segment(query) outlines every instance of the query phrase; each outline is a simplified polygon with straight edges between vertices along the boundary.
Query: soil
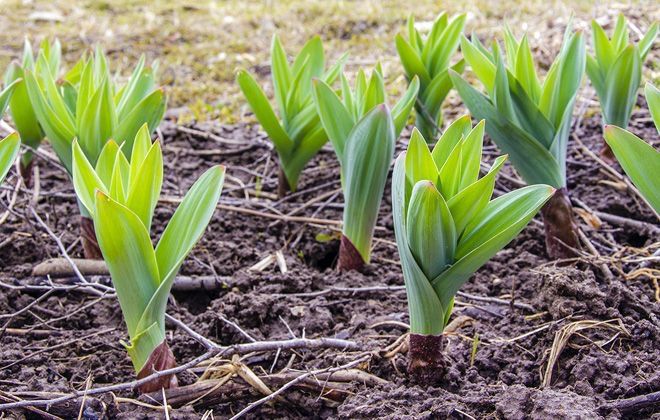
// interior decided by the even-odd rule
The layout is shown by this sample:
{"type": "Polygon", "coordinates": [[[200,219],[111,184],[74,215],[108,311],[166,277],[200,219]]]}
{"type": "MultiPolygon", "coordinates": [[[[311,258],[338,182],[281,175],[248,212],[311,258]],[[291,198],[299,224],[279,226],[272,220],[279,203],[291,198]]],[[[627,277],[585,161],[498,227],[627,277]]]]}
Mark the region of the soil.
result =
{"type": "MultiPolygon", "coordinates": [[[[447,374],[441,385],[412,384],[407,376],[405,348],[387,358],[384,349],[406,333],[408,316],[404,289],[359,292],[331,291],[324,294],[308,295],[332,287],[402,286],[403,281],[394,240],[388,184],[380,215],[371,264],[360,272],[339,273],[334,269],[339,244],[337,232],[326,225],[306,225],[221,209],[216,212],[204,236],[180,271],[185,276],[228,276],[227,287],[212,291],[174,292],[167,311],[199,333],[223,345],[247,342],[241,332],[221,318],[229,319],[258,341],[302,337],[334,337],[356,341],[374,356],[360,368],[387,381],[381,385],[352,384],[348,396],[337,402],[301,388],[287,391],[283,400],[257,407],[247,417],[290,418],[587,418],[652,417],[660,414],[660,406],[622,413],[608,402],[660,391],[660,309],[654,284],[647,276],[623,277],[641,266],[632,256],[649,256],[649,247],[660,240],[656,232],[603,222],[597,230],[581,217],[579,223],[600,253],[615,256],[608,264],[612,276],[605,274],[599,261],[585,259],[554,265],[546,255],[540,217],[474,275],[461,292],[531,305],[534,310],[459,296],[453,318],[471,319],[446,337],[447,374]],[[551,382],[543,387],[543,376],[555,336],[576,321],[610,321],[621,328],[617,331],[600,326],[575,333],[554,364],[551,382]],[[281,273],[275,262],[261,272],[247,269],[280,249],[289,271],[281,273]]],[[[44,295],[40,292],[2,287],[0,293],[0,403],[8,397],[35,398],[134,380],[135,374],[120,340],[127,338],[117,302],[72,290],[44,295]]],[[[276,155],[256,126],[200,124],[191,128],[229,139],[231,144],[181,131],[172,123],[162,124],[166,169],[163,196],[181,196],[205,169],[220,162],[229,168],[221,203],[271,214],[278,212],[341,221],[341,192],[298,209],[313,198],[340,187],[336,160],[330,148],[324,149],[304,171],[297,193],[280,200],[276,198],[277,180],[276,155]],[[262,198],[246,200],[246,188],[260,192],[262,198]]],[[[32,190],[21,190],[7,220],[0,225],[0,274],[3,284],[24,285],[37,280],[31,276],[32,267],[48,258],[62,256],[54,240],[37,224],[29,209],[32,190]]],[[[568,192],[592,210],[654,224],[654,215],[634,197],[607,180],[601,167],[571,139],[568,192]]],[[[77,207],[68,176],[51,161],[38,158],[40,197],[34,209],[61,239],[73,257],[81,257],[77,207]]],[[[289,368],[304,370],[338,365],[356,359],[362,352],[305,349],[251,356],[243,360],[257,374],[289,368]]],[[[96,397],[86,407],[83,418],[160,418],[164,411],[135,403],[134,392],[126,390],[96,397]]],[[[219,419],[231,416],[262,396],[249,389],[207,405],[201,404],[170,410],[170,418],[201,418],[209,409],[219,419]]],[[[168,325],[170,347],[181,364],[205,352],[202,346],[174,325],[168,325]]],[[[598,114],[586,117],[574,133],[590,150],[598,151],[602,142],[598,114]]],[[[631,131],[657,143],[659,137],[645,111],[635,111],[631,131]]],[[[176,207],[163,202],[156,211],[154,233],[156,239],[176,207]]],[[[18,178],[12,173],[1,193],[6,205],[18,178]]],[[[194,383],[200,370],[178,374],[179,386],[194,383]]],[[[497,156],[496,150],[488,140],[484,149],[489,162],[497,156]]],[[[500,177],[496,190],[509,191],[514,185],[500,177]]],[[[39,418],[39,413],[14,411],[13,415],[39,418]]],[[[62,405],[45,410],[62,416],[62,405]]],[[[404,150],[407,138],[405,134],[397,149],[404,150]]]]}

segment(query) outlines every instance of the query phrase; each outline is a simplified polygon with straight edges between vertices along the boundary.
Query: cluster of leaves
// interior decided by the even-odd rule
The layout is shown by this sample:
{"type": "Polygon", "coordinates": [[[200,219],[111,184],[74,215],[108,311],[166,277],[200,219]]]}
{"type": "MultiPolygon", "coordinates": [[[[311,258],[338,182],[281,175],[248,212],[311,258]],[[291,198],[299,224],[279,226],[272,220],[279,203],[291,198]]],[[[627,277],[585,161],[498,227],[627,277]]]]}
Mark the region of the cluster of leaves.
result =
{"type": "Polygon", "coordinates": [[[389,169],[393,156],[395,142],[405,125],[415,101],[419,86],[418,78],[414,77],[408,89],[393,107],[390,113],[386,106],[377,107],[388,102],[381,69],[378,65],[368,78],[363,70],[359,69],[353,91],[345,75],[341,74],[341,99],[328,84],[320,80],[314,81],[314,96],[321,122],[332,144],[340,164],[342,185],[344,193],[343,234],[359,252],[364,262],[369,262],[373,233],[389,169]]]}
{"type": "MultiPolygon", "coordinates": [[[[27,71],[31,72],[41,79],[42,74],[49,74],[51,78],[56,79],[60,71],[61,55],[61,45],[58,40],[51,42],[45,39],[41,44],[37,56],[36,61],[41,63],[38,71],[36,71],[35,58],[30,42],[26,39],[23,52],[22,62],[13,61],[7,69],[4,77],[5,87],[17,84],[9,102],[9,111],[16,129],[19,134],[22,143],[32,149],[37,149],[44,138],[44,132],[39,123],[37,116],[30,100],[24,78],[27,71]]],[[[23,167],[27,167],[33,159],[32,150],[28,150],[23,155],[21,163],[23,167]]]]}
{"type": "Polygon", "coordinates": [[[127,143],[127,150],[132,150],[132,144],[137,132],[145,123],[154,128],[158,126],[165,112],[166,102],[163,90],[156,87],[155,70],[145,66],[145,58],[142,57],[125,85],[117,86],[110,74],[106,57],[98,47],[91,57],[84,57],[57,83],[50,70],[51,66],[45,56],[40,54],[34,66],[34,70],[24,69],[24,76],[30,103],[43,130],[63,165],[71,174],[72,170],[72,146],[74,138],[77,139],[85,155],[92,163],[96,162],[104,146],[109,139],[127,143]]]}
{"type": "Polygon", "coordinates": [[[642,71],[642,65],[656,38],[658,31],[658,23],[654,22],[636,46],[630,42],[627,21],[621,13],[617,19],[615,28],[610,40],[604,30],[596,21],[592,21],[592,30],[594,54],[587,56],[586,67],[587,74],[599,98],[602,108],[604,123],[626,128],[637,99],[637,92],[641,83],[642,71]]]}
{"type": "Polygon", "coordinates": [[[462,36],[461,47],[465,59],[487,91],[487,95],[482,94],[455,72],[450,71],[451,79],[464,102],[474,116],[487,121],[487,132],[504,153],[508,153],[514,166],[528,184],[545,183],[558,188],[564,187],[566,182],[566,158],[568,138],[575,99],[583,77],[585,65],[585,48],[584,37],[580,32],[572,33],[570,24],[566,30],[560,53],[550,68],[543,83],[539,81],[526,35],[519,42],[507,28],[505,32],[506,66],[499,44],[495,41],[490,52],[474,36],[471,41],[462,36]]]}
{"type": "Polygon", "coordinates": [[[487,174],[479,179],[484,129],[484,120],[472,129],[469,116],[465,116],[451,124],[431,152],[423,137],[416,129],[413,133],[407,150],[396,159],[392,183],[393,217],[397,244],[401,258],[409,305],[411,334],[441,335],[451,313],[455,294],[470,276],[516,236],[554,193],[554,188],[546,185],[528,186],[491,200],[496,176],[507,156],[498,157],[487,174]]]}
{"type": "MultiPolygon", "coordinates": [[[[606,125],[604,132],[604,137],[624,170],[656,213],[660,213],[660,185],[658,181],[658,174],[660,174],[660,152],[643,140],[623,128],[613,125],[606,125]]],[[[658,133],[660,133],[660,91],[648,82],[645,89],[647,102],[658,133]]]]}
{"type": "MultiPolygon", "coordinates": [[[[408,40],[399,34],[396,38],[396,47],[408,80],[411,81],[416,75],[420,81],[419,96],[415,106],[416,112],[416,126],[427,140],[432,141],[437,138],[438,132],[437,128],[442,125],[442,119],[441,106],[452,87],[452,83],[449,77],[448,71],[452,57],[458,48],[460,36],[463,31],[466,15],[462,14],[455,17],[450,21],[447,15],[444,11],[435,20],[428,36],[424,39],[414,26],[414,18],[410,16],[407,23],[408,31],[408,40]]],[[[463,71],[464,63],[462,59],[450,67],[459,74],[463,71]]]]}
{"type": "Polygon", "coordinates": [[[73,141],[73,180],[77,195],[93,219],[100,248],[111,275],[128,330],[131,344],[125,344],[137,373],[141,371],[153,350],[165,340],[165,309],[172,283],[183,261],[200,238],[214,213],[222,188],[225,170],[221,165],[208,170],[195,182],[178,207],[154,248],[149,234],[154,210],[160,195],[163,177],[163,161],[159,141],[151,143],[148,127],[143,124],[132,143],[130,162],[122,147],[111,140],[104,146],[95,164],[87,158],[78,141],[73,141]]]}
{"type": "Polygon", "coordinates": [[[309,40],[297,55],[292,65],[288,62],[286,53],[278,37],[274,35],[271,50],[271,69],[274,94],[279,114],[279,119],[263,91],[251,75],[243,69],[238,72],[237,80],[254,114],[273,143],[279,156],[280,166],[287,183],[286,188],[295,192],[301,171],[327,141],[327,136],[319,119],[313,99],[312,88],[312,79],[317,78],[329,84],[333,83],[340,74],[347,56],[343,55],[333,66],[325,71],[325,57],[322,43],[318,35],[309,40]]]}

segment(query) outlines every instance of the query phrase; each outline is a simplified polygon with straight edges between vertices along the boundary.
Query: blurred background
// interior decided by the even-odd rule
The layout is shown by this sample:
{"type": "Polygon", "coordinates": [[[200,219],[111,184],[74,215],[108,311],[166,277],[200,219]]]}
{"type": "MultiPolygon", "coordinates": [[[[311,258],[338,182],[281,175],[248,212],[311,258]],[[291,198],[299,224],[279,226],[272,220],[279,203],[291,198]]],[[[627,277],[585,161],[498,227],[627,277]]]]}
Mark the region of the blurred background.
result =
{"type": "MultiPolygon", "coordinates": [[[[566,24],[571,14],[575,14],[575,26],[590,33],[589,20],[596,19],[609,30],[618,13],[623,12],[632,24],[632,37],[660,18],[660,4],[656,1],[603,2],[580,0],[480,0],[446,1],[417,0],[413,2],[394,0],[344,1],[340,0],[166,1],[30,1],[0,0],[0,71],[4,71],[9,62],[20,57],[24,38],[28,37],[35,45],[46,37],[58,37],[62,42],[65,63],[70,67],[85,51],[98,44],[109,53],[113,70],[125,76],[143,52],[150,60],[159,59],[161,80],[169,95],[169,106],[183,123],[195,120],[219,119],[224,123],[234,123],[248,110],[233,79],[236,68],[248,68],[260,78],[260,82],[269,87],[269,51],[272,34],[278,33],[288,53],[293,54],[314,34],[321,35],[330,61],[349,50],[350,56],[346,69],[349,73],[360,66],[371,67],[378,61],[382,63],[389,87],[394,93],[406,85],[394,46],[394,34],[403,30],[408,14],[412,12],[421,29],[429,25],[439,12],[467,13],[466,33],[475,32],[484,42],[500,35],[504,24],[508,24],[517,36],[527,32],[536,55],[544,67],[556,53],[566,24]]],[[[647,59],[644,77],[658,81],[660,66],[657,46],[647,59]]]]}

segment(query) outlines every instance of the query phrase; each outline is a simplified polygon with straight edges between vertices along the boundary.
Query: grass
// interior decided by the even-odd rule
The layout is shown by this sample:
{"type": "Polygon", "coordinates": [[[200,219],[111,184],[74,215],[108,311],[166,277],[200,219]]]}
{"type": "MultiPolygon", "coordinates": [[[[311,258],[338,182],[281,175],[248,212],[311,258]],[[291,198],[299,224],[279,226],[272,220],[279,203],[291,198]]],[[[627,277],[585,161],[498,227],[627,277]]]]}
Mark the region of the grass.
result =
{"type": "MultiPolygon", "coordinates": [[[[244,67],[258,74],[264,83],[269,82],[269,45],[273,32],[279,33],[288,51],[294,52],[313,34],[321,34],[331,59],[348,50],[351,55],[347,70],[381,61],[393,91],[400,90],[405,84],[394,46],[393,35],[403,29],[408,12],[412,10],[419,22],[432,20],[441,10],[437,1],[419,0],[404,7],[399,0],[375,0],[353,1],[315,0],[302,1],[284,0],[240,1],[236,0],[200,2],[181,0],[151,2],[143,1],[87,1],[83,2],[0,0],[0,9],[11,12],[0,14],[0,70],[20,55],[24,37],[30,36],[33,41],[55,36],[62,39],[66,63],[74,62],[82,51],[97,43],[103,46],[113,59],[113,69],[126,73],[140,54],[160,59],[162,80],[169,92],[171,108],[188,107],[184,120],[217,118],[226,123],[235,122],[247,109],[234,80],[235,69],[244,67]]],[[[468,0],[461,2],[442,2],[447,12],[468,12],[467,33],[476,30],[481,37],[490,37],[507,21],[518,35],[526,29],[542,55],[550,57],[558,47],[564,25],[571,12],[575,13],[578,26],[588,30],[588,20],[595,17],[612,16],[622,9],[642,30],[660,14],[651,1],[637,0],[609,5],[585,0],[537,0],[492,2],[487,0],[468,0]]]]}

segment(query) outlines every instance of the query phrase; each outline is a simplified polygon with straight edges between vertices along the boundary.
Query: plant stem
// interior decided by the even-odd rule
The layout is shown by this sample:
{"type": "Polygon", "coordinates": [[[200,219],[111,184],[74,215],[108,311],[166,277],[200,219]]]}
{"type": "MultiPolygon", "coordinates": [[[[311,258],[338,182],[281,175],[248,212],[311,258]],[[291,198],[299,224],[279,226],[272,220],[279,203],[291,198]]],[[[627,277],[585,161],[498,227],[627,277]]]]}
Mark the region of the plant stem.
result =
{"type": "Polygon", "coordinates": [[[99,247],[95,232],[94,224],[92,219],[85,216],[81,216],[80,223],[80,229],[81,227],[80,235],[83,247],[85,258],[95,260],[102,260],[103,258],[101,251],[99,247]]]}
{"type": "Polygon", "coordinates": [[[282,167],[280,165],[278,175],[278,198],[282,198],[287,195],[287,193],[291,191],[290,185],[282,167]]]}
{"type": "Polygon", "coordinates": [[[365,262],[357,249],[350,240],[349,238],[342,234],[340,242],[337,270],[341,271],[360,270],[365,264],[365,262]]]}
{"type": "Polygon", "coordinates": [[[415,125],[429,144],[436,141],[440,132],[440,128],[438,122],[429,112],[418,97],[415,105],[416,115],[415,125]]]}
{"type": "MultiPolygon", "coordinates": [[[[24,183],[27,188],[32,188],[33,184],[32,170],[33,168],[34,160],[30,159],[27,163],[26,160],[22,158],[19,165],[19,173],[22,178],[24,183]]],[[[25,157],[25,155],[22,156],[25,157]]]]}
{"type": "Polygon", "coordinates": [[[411,333],[409,337],[409,346],[408,359],[409,357],[408,372],[412,381],[421,384],[437,384],[443,379],[447,370],[447,363],[443,355],[445,343],[445,339],[443,335],[430,335],[411,333]]]}
{"type": "MultiPolygon", "coordinates": [[[[157,372],[174,368],[177,364],[173,354],[165,340],[155,348],[149,357],[145,365],[137,375],[138,380],[149,376],[157,372]]],[[[173,374],[158,377],[139,386],[138,389],[140,393],[146,393],[158,391],[162,388],[168,389],[178,387],[177,377],[173,374]]]]}
{"type": "Polygon", "coordinates": [[[567,189],[564,187],[556,190],[554,194],[546,204],[541,209],[545,230],[545,235],[546,249],[549,256],[553,259],[559,259],[572,258],[577,256],[576,250],[580,249],[579,235],[577,233],[579,228],[574,216],[571,202],[569,198],[567,189]]]}

